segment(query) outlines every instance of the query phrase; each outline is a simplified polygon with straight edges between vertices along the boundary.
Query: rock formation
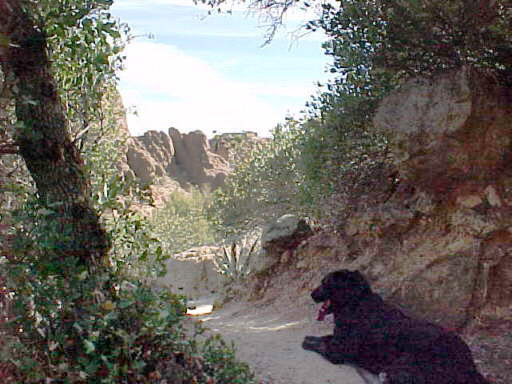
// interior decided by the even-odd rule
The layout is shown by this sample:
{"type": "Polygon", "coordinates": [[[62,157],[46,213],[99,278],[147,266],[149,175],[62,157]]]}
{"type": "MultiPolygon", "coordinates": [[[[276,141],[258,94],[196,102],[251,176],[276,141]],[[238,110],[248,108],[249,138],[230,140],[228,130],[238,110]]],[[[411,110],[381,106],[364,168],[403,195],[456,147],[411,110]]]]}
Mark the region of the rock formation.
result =
{"type": "Polygon", "coordinates": [[[187,134],[181,134],[176,128],[170,128],[169,133],[174,145],[175,151],[175,161],[170,169],[170,176],[175,177],[179,180],[187,181],[195,185],[202,186],[208,185],[211,191],[223,185],[226,176],[230,170],[227,161],[220,156],[211,152],[206,135],[199,131],[195,131],[187,134]]]}
{"type": "Polygon", "coordinates": [[[288,257],[289,251],[295,248],[304,240],[312,235],[313,233],[306,221],[293,214],[286,214],[268,224],[263,230],[261,241],[262,245],[262,249],[266,252],[268,256],[276,255],[280,255],[280,260],[288,257]]]}
{"type": "MultiPolygon", "coordinates": [[[[455,327],[462,325],[473,314],[482,309],[494,310],[512,304],[512,162],[512,89],[500,86],[493,76],[467,67],[447,73],[434,80],[411,80],[383,101],[374,119],[375,127],[389,134],[401,180],[394,197],[380,207],[386,212],[393,208],[401,213],[402,223],[397,235],[401,238],[395,255],[388,255],[387,270],[394,278],[386,283],[396,299],[416,309],[455,327]]],[[[381,227],[382,232],[390,231],[395,219],[381,227]]],[[[372,262],[366,267],[372,269],[372,262]]]]}
{"type": "Polygon", "coordinates": [[[174,149],[171,141],[165,133],[154,131],[148,131],[143,136],[130,138],[126,155],[127,164],[137,178],[144,183],[150,183],[158,177],[162,177],[168,174],[168,169],[172,161],[174,154],[174,149]]]}
{"type": "Polygon", "coordinates": [[[446,73],[434,79],[417,79],[408,81],[382,101],[374,120],[375,128],[386,133],[390,140],[397,170],[392,176],[383,178],[387,192],[369,200],[370,190],[360,195],[343,226],[338,232],[319,233],[306,240],[286,258],[287,266],[273,266],[274,280],[269,284],[261,280],[256,282],[255,290],[265,295],[264,290],[280,290],[280,279],[301,292],[308,292],[327,271],[340,268],[359,269],[368,277],[377,291],[389,299],[412,310],[418,314],[451,328],[462,328],[477,315],[512,316],[512,89],[500,85],[492,75],[468,67],[446,73]]]}
{"type": "Polygon", "coordinates": [[[148,184],[153,184],[158,180],[166,184],[173,180],[183,189],[187,189],[192,185],[204,190],[213,190],[222,186],[227,175],[231,171],[231,167],[252,148],[266,140],[257,137],[255,133],[236,133],[218,135],[209,141],[201,131],[196,131],[185,134],[180,133],[176,128],[169,128],[169,134],[157,131],[147,131],[143,136],[127,138],[126,159],[119,166],[120,170],[129,177],[135,177],[142,182],[148,184]]]}

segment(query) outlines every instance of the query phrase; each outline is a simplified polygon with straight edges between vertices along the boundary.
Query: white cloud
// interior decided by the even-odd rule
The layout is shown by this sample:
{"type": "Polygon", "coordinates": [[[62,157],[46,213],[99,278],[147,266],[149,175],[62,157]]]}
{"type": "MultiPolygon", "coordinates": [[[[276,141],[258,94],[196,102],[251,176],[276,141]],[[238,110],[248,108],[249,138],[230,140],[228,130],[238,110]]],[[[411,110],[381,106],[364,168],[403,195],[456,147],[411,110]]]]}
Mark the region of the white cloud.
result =
{"type": "MultiPolygon", "coordinates": [[[[190,56],[172,46],[149,42],[135,42],[127,48],[126,70],[121,73],[121,90],[126,106],[135,105],[140,117],[129,116],[129,126],[132,134],[138,135],[149,129],[164,130],[173,126],[184,132],[199,129],[209,135],[214,130],[219,132],[249,130],[258,131],[260,135],[265,136],[279,122],[283,120],[287,112],[286,108],[275,103],[276,97],[299,97],[303,94],[304,101],[314,88],[306,89],[296,86],[234,82],[221,74],[204,61],[190,56]]],[[[294,108],[299,109],[304,102],[294,108]]]]}

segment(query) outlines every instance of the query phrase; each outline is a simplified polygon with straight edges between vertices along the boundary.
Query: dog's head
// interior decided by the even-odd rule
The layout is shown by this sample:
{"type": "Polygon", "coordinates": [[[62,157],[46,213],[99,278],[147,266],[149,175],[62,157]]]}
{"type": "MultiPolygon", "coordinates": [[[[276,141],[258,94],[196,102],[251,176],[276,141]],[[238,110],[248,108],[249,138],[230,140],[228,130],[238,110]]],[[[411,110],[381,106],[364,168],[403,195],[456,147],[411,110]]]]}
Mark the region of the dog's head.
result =
{"type": "Polygon", "coordinates": [[[320,286],[313,290],[311,296],[314,301],[318,303],[323,302],[324,304],[319,315],[319,320],[322,320],[325,315],[332,312],[336,308],[340,308],[348,304],[359,301],[363,296],[371,293],[370,285],[359,271],[339,270],[330,273],[323,278],[320,286]]]}

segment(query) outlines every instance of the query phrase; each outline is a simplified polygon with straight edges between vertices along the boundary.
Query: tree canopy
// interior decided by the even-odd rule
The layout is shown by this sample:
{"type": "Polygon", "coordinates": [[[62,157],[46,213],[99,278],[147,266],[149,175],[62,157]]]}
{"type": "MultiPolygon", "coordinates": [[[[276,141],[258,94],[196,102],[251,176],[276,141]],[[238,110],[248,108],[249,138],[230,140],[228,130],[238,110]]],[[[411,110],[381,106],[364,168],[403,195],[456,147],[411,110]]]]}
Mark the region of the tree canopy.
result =
{"type": "MultiPolygon", "coordinates": [[[[221,220],[230,226],[234,220],[238,222],[250,221],[251,209],[241,210],[236,207],[245,206],[250,207],[256,200],[275,214],[286,213],[275,205],[275,201],[294,201],[286,209],[319,218],[343,217],[350,197],[357,189],[358,182],[368,179],[372,173],[389,167],[391,160],[388,154],[386,138],[372,130],[373,114],[381,99],[410,76],[434,76],[440,72],[466,65],[474,66],[491,72],[503,82],[512,83],[512,0],[456,0],[452,1],[432,0],[378,0],[296,1],[249,0],[243,3],[267,13],[273,22],[270,28],[278,28],[284,13],[295,7],[318,7],[321,11],[318,17],[307,22],[304,27],[309,30],[321,30],[328,36],[324,46],[325,53],[333,58],[329,69],[334,77],[308,102],[305,115],[299,120],[285,126],[285,133],[279,130],[270,147],[278,150],[262,153],[254,153],[249,163],[240,164],[228,181],[228,188],[218,195],[214,205],[221,220]],[[269,180],[262,181],[261,174],[282,175],[281,182],[290,188],[269,189],[269,180]],[[336,201],[334,210],[329,200],[336,201]],[[295,155],[287,157],[287,151],[295,155]],[[289,160],[279,161],[284,156],[289,160]]],[[[213,7],[224,7],[226,1],[203,1],[213,7]]],[[[333,222],[340,223],[340,218],[335,218],[333,222]]]]}

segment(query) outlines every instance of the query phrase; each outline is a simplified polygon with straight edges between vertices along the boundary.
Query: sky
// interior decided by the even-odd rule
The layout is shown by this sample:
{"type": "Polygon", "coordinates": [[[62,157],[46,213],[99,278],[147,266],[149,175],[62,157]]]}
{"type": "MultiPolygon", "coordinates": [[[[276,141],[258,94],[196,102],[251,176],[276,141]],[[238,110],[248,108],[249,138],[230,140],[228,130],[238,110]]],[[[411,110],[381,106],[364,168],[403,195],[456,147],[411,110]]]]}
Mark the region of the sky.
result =
{"type": "Polygon", "coordinates": [[[320,32],[297,38],[297,27],[304,18],[310,16],[296,11],[289,14],[286,25],[268,45],[262,46],[265,41],[265,23],[261,16],[249,15],[245,10],[237,10],[230,14],[217,14],[208,16],[207,8],[194,5],[192,0],[115,0],[111,10],[113,14],[131,27],[132,34],[137,36],[126,49],[125,70],[120,73],[120,90],[125,106],[131,111],[136,110],[137,114],[128,114],[128,123],[131,134],[137,136],[148,130],[167,131],[170,126],[184,132],[200,130],[210,137],[217,133],[253,131],[266,138],[275,125],[284,121],[287,116],[296,115],[303,109],[306,102],[317,90],[316,82],[325,82],[327,75],[325,71],[328,60],[321,47],[324,37],[320,32]]]}

